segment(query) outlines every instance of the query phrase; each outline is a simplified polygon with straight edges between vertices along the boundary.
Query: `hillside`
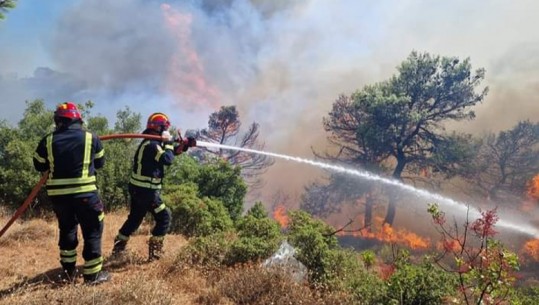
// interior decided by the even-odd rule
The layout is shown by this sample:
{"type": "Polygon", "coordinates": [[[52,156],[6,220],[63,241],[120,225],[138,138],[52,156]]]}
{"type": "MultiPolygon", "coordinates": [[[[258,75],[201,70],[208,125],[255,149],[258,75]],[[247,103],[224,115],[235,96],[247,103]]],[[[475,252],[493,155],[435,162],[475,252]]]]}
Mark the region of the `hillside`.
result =
{"type": "MultiPolygon", "coordinates": [[[[144,224],[138,234],[131,239],[129,246],[129,255],[126,260],[114,262],[107,261],[105,267],[113,275],[110,283],[94,287],[83,285],[80,277],[75,285],[60,285],[57,280],[60,271],[58,257],[56,221],[52,218],[45,220],[38,219],[14,224],[0,242],[0,275],[0,304],[169,304],[195,304],[194,301],[205,288],[204,279],[195,275],[179,275],[170,271],[174,255],[186,242],[183,237],[176,235],[169,235],[165,247],[167,254],[163,260],[150,263],[145,262],[147,255],[147,245],[148,225],[144,224]]],[[[105,259],[110,255],[114,238],[119,227],[126,216],[126,212],[107,215],[104,233],[103,251],[105,259]]],[[[81,255],[82,244],[78,245],[79,252],[78,265],[83,263],[81,255]]],[[[6,223],[8,218],[4,216],[0,220],[2,224],[6,223]]]]}
{"type": "MultiPolygon", "coordinates": [[[[241,264],[232,268],[217,267],[195,268],[182,263],[178,255],[187,242],[183,236],[171,234],[167,238],[165,246],[166,256],[159,261],[147,263],[147,240],[150,228],[145,222],[129,242],[127,258],[120,260],[108,260],[116,233],[128,213],[124,211],[106,215],[105,222],[103,252],[105,259],[105,267],[112,275],[111,282],[97,286],[87,286],[82,283],[82,278],[78,278],[75,284],[61,283],[58,279],[61,269],[58,262],[57,236],[56,221],[53,217],[49,219],[36,219],[15,223],[0,241],[0,304],[20,305],[45,304],[169,304],[198,304],[202,305],[219,304],[225,305],[236,304],[353,304],[350,299],[346,299],[339,293],[327,292],[323,293],[309,289],[306,285],[295,283],[289,275],[279,270],[269,270],[261,268],[259,264],[241,264]]],[[[79,244],[78,267],[83,263],[80,253],[83,245],[79,244]]],[[[0,215],[0,223],[5,224],[8,220],[8,215],[0,215]]]]}

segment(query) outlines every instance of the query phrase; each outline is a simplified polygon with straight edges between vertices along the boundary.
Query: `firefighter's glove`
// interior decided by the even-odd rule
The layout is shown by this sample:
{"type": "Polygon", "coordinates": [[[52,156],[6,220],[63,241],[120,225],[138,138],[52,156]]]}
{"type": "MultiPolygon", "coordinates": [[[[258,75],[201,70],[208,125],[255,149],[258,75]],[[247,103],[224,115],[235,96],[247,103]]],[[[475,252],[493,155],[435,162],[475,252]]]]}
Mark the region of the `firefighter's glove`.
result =
{"type": "Polygon", "coordinates": [[[187,143],[188,147],[196,147],[197,143],[196,139],[193,137],[187,137],[187,143]]]}
{"type": "Polygon", "coordinates": [[[168,130],[166,130],[162,132],[161,135],[163,142],[168,143],[172,142],[173,141],[173,137],[172,136],[168,130]]]}

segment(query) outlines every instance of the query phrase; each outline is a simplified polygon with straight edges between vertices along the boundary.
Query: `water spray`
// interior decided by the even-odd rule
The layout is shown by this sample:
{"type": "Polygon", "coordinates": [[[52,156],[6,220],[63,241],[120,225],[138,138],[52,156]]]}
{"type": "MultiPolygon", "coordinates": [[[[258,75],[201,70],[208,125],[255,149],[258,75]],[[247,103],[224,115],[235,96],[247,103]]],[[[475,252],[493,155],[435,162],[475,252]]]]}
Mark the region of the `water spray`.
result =
{"type": "MultiPolygon", "coordinates": [[[[408,185],[394,179],[385,178],[364,170],[357,170],[346,168],[342,166],[334,165],[303,158],[245,148],[238,147],[200,141],[197,141],[197,146],[233,150],[264,155],[268,156],[311,165],[315,166],[319,168],[328,169],[336,172],[343,173],[369,180],[397,187],[402,190],[420,197],[431,200],[442,205],[468,213],[472,216],[477,217],[481,215],[480,211],[466,203],[460,202],[447,197],[408,185]]],[[[518,224],[504,220],[500,218],[496,225],[508,229],[526,234],[539,239],[539,229],[530,225],[518,224]]]]}

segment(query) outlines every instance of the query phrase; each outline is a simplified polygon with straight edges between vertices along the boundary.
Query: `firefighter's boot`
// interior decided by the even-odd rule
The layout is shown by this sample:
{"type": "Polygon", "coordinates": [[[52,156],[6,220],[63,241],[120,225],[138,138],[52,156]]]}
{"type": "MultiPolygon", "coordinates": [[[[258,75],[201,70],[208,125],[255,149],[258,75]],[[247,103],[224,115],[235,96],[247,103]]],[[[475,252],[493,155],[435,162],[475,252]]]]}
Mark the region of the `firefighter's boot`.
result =
{"type": "Polygon", "coordinates": [[[119,257],[123,256],[125,253],[127,244],[127,240],[116,237],[114,241],[114,244],[112,252],[112,257],[116,258],[119,257]]]}
{"type": "Polygon", "coordinates": [[[60,280],[65,283],[71,283],[75,282],[78,273],[76,268],[75,263],[62,263],[62,272],[60,275],[60,280]]]}
{"type": "Polygon", "coordinates": [[[110,280],[110,274],[106,271],[99,271],[99,272],[92,274],[85,274],[83,275],[84,279],[84,283],[88,285],[96,285],[101,284],[110,280]]]}
{"type": "Polygon", "coordinates": [[[164,253],[163,248],[163,244],[164,240],[162,237],[158,237],[152,236],[149,241],[149,254],[148,261],[152,262],[150,261],[158,260],[162,257],[164,253]]]}

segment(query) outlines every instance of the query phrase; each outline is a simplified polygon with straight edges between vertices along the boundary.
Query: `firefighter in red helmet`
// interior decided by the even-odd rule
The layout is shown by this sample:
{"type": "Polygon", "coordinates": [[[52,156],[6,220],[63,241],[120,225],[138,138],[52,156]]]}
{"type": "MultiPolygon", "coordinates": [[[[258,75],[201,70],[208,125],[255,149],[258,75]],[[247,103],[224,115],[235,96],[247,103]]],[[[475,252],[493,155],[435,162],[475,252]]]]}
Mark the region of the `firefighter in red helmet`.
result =
{"type": "Polygon", "coordinates": [[[127,219],[120,229],[114,241],[113,256],[121,255],[125,250],[130,236],[140,225],[148,211],[152,214],[155,221],[155,225],[151,232],[151,236],[149,240],[149,261],[159,259],[163,253],[163,242],[170,225],[171,217],[170,211],[160,197],[160,192],[165,172],[164,168],[172,163],[174,156],[183,153],[190,147],[196,146],[196,140],[192,137],[182,139],[178,131],[178,139],[173,139],[168,131],[170,124],[168,116],[160,112],[149,115],[146,128],[142,134],[162,135],[163,141],[151,140],[142,140],[135,153],[129,185],[130,201],[130,212],[127,219]]]}
{"type": "Polygon", "coordinates": [[[78,227],[80,223],[84,243],[82,255],[84,259],[83,276],[86,284],[98,284],[110,280],[108,272],[102,270],[103,260],[101,252],[104,212],[103,205],[97,192],[95,171],[104,165],[104,150],[98,137],[83,129],[81,114],[74,103],[68,102],[58,105],[54,113],[55,131],[46,135],[39,143],[33,158],[34,167],[41,172],[49,171],[46,186],[47,193],[52,203],[54,211],[58,219],[59,231],[60,262],[63,268],[63,277],[70,281],[74,281],[77,273],[76,265],[78,240],[77,235],[78,227]]]}

